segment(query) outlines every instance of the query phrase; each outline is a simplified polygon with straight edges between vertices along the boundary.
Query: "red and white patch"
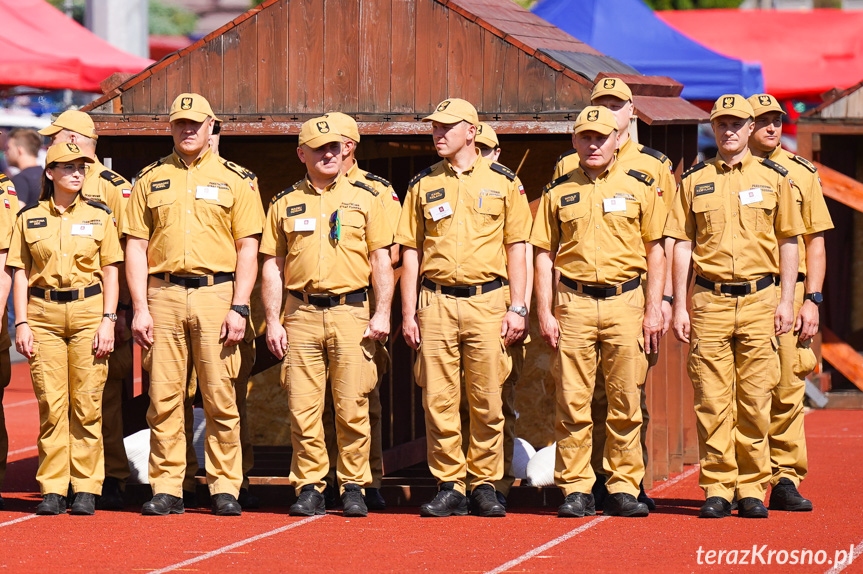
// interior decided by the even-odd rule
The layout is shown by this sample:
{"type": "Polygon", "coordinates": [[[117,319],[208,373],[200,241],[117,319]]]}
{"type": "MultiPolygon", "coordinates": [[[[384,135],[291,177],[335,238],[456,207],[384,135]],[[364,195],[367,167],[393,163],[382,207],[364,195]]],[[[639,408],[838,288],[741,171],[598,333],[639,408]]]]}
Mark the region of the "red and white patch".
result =
{"type": "Polygon", "coordinates": [[[8,188],[7,186],[7,191],[9,194],[10,195],[17,196],[17,194],[15,188],[11,186],[9,186],[8,188]]]}
{"type": "Polygon", "coordinates": [[[249,182],[250,188],[254,191],[255,191],[255,187],[253,182],[249,182]]]}
{"type": "Polygon", "coordinates": [[[399,198],[396,192],[394,191],[392,191],[392,196],[393,200],[398,201],[399,201],[399,198]]]}
{"type": "Polygon", "coordinates": [[[122,194],[123,198],[129,198],[131,195],[131,189],[125,188],[122,189],[122,194]]]}
{"type": "Polygon", "coordinates": [[[523,185],[520,185],[518,186],[519,192],[522,196],[523,194],[524,196],[525,192],[523,185]]]}
{"type": "Polygon", "coordinates": [[[8,199],[4,198],[4,202],[5,206],[7,209],[11,209],[10,203],[8,199]]]}
{"type": "Polygon", "coordinates": [[[658,197],[662,197],[663,193],[662,189],[659,187],[656,188],[656,189],[658,197]]]}

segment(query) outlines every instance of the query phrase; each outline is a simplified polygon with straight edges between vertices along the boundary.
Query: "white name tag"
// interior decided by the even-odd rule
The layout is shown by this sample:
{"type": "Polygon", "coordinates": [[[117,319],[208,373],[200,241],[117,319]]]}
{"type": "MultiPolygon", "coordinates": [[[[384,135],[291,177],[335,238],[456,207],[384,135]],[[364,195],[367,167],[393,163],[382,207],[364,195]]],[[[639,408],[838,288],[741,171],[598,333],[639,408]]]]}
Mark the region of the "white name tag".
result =
{"type": "Polygon", "coordinates": [[[739,192],[741,205],[747,205],[753,203],[761,202],[763,198],[761,189],[754,188],[749,190],[746,190],[739,192]]]}
{"type": "Polygon", "coordinates": [[[449,216],[453,214],[453,212],[449,202],[446,202],[438,206],[435,206],[430,212],[433,220],[436,221],[449,216]]]}
{"type": "Polygon", "coordinates": [[[607,198],[603,200],[603,205],[605,213],[613,212],[626,211],[626,199],[621,197],[615,197],[613,198],[607,198]]]}
{"type": "Polygon", "coordinates": [[[215,187],[207,186],[197,186],[196,191],[196,199],[218,200],[219,192],[219,188],[215,187]]]}
{"type": "Polygon", "coordinates": [[[316,218],[307,218],[305,219],[295,219],[294,231],[314,231],[316,228],[316,218]]]}
{"type": "Polygon", "coordinates": [[[71,228],[71,235],[76,236],[93,236],[93,224],[73,224],[71,228]]]}

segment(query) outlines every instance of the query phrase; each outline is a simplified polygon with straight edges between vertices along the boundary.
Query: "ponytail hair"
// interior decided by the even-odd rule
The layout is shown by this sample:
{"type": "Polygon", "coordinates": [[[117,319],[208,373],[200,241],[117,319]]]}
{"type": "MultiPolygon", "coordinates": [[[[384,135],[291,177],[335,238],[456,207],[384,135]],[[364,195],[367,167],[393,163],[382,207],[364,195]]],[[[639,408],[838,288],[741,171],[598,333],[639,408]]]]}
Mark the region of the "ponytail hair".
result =
{"type": "Polygon", "coordinates": [[[54,182],[50,179],[48,177],[46,173],[47,169],[56,167],[56,162],[47,165],[42,175],[41,190],[39,197],[39,201],[45,201],[53,197],[54,193],[54,182]]]}

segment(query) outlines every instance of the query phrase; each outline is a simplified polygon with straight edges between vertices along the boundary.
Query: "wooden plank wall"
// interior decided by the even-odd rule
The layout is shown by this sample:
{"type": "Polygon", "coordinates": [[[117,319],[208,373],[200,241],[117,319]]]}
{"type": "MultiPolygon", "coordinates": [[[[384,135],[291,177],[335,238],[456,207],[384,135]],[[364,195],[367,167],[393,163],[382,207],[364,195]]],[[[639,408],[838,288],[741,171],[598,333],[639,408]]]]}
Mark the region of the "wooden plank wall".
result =
{"type": "Polygon", "coordinates": [[[568,77],[495,34],[488,24],[481,25],[432,0],[284,0],[271,5],[193,51],[183,55],[121,95],[124,114],[149,115],[166,113],[174,96],[190,90],[206,96],[217,113],[229,119],[234,114],[280,115],[319,113],[336,110],[354,114],[427,114],[446,97],[461,97],[474,103],[481,114],[528,113],[580,109],[589,99],[590,81],[568,77]]]}

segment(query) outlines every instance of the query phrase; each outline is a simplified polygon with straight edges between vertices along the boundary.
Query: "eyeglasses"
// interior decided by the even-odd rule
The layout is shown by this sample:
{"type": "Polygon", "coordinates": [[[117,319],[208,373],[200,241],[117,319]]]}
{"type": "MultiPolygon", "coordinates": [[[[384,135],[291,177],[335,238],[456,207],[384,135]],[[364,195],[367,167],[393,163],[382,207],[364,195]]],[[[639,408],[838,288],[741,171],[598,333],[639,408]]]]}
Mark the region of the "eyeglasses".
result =
{"type": "Polygon", "coordinates": [[[330,229],[329,238],[339,242],[341,233],[341,225],[339,215],[340,210],[336,209],[332,214],[329,221],[330,225],[330,229]]]}
{"type": "Polygon", "coordinates": [[[85,163],[80,165],[70,164],[57,164],[53,167],[62,171],[65,175],[69,175],[77,171],[82,174],[86,175],[89,166],[85,163]]]}

